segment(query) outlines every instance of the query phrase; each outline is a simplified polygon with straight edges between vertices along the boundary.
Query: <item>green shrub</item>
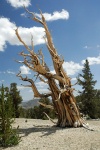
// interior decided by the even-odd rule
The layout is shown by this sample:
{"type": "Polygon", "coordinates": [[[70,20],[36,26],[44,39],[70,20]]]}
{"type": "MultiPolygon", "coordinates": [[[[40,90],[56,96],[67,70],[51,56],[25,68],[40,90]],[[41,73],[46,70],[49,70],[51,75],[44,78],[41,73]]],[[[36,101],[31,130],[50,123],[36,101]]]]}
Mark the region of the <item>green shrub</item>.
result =
{"type": "Polygon", "coordinates": [[[8,89],[3,87],[3,84],[2,87],[0,89],[0,146],[6,147],[18,144],[20,140],[20,138],[17,132],[17,129],[13,129],[12,126],[12,122],[13,124],[14,120],[12,117],[14,113],[12,105],[12,100],[9,93],[8,89]]]}

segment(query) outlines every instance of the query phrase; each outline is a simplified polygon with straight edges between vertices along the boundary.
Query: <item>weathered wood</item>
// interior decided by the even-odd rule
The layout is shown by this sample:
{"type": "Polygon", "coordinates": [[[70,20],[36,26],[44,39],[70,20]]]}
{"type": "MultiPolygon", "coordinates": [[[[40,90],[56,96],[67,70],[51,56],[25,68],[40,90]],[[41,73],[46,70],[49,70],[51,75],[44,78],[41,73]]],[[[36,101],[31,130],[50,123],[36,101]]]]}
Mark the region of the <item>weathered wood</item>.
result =
{"type": "MultiPolygon", "coordinates": [[[[24,59],[23,63],[33,71],[38,73],[38,75],[41,75],[40,80],[48,84],[50,91],[51,92],[46,95],[47,94],[41,94],[39,93],[37,88],[32,80],[33,79],[23,78],[20,73],[16,76],[19,76],[21,80],[30,82],[31,84],[32,89],[34,93],[34,96],[39,97],[47,96],[51,96],[54,108],[57,113],[58,119],[57,126],[64,127],[68,126],[73,127],[79,127],[84,126],[84,122],[82,119],[73,94],[73,90],[70,77],[68,77],[67,73],[64,71],[63,66],[64,59],[61,59],[57,52],[57,51],[54,46],[52,38],[47,25],[44,17],[41,11],[40,12],[41,16],[41,20],[37,18],[33,12],[31,12],[25,8],[28,13],[32,15],[32,20],[33,20],[41,24],[44,28],[46,35],[45,41],[49,52],[51,56],[56,74],[52,74],[46,64],[44,60],[44,57],[41,49],[37,55],[33,50],[34,49],[33,40],[32,43],[32,51],[21,38],[18,32],[18,29],[15,30],[17,36],[19,40],[25,47],[29,54],[24,54],[26,53],[22,52],[20,54],[24,59]],[[55,80],[58,80],[59,84],[60,85],[57,85],[55,80]],[[28,58],[30,58],[30,62],[29,60],[28,58]],[[45,78],[46,80],[46,81],[44,80],[45,78]]],[[[19,63],[21,62],[19,61],[18,61],[19,63]]]]}

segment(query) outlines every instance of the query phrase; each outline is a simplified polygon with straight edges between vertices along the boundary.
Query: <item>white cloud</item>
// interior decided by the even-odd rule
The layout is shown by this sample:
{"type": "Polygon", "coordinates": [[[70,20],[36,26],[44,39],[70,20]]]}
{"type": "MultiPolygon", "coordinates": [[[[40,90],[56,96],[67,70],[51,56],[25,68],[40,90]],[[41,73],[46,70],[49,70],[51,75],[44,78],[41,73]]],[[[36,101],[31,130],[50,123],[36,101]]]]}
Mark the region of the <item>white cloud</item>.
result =
{"type": "Polygon", "coordinates": [[[85,49],[91,49],[92,47],[85,45],[87,46],[82,47],[85,49]]]}
{"type": "MultiPolygon", "coordinates": [[[[5,49],[7,45],[6,43],[9,43],[11,45],[22,45],[21,41],[20,43],[15,33],[15,29],[17,28],[15,23],[11,22],[10,21],[8,18],[2,18],[4,17],[0,18],[0,51],[4,51],[4,49],[5,49]]],[[[43,37],[45,33],[44,34],[44,29],[41,27],[30,27],[32,28],[19,27],[19,33],[21,37],[29,47],[31,44],[31,34],[33,35],[34,45],[37,45],[45,43],[44,39],[43,38],[43,37]]]]}
{"type": "MultiPolygon", "coordinates": [[[[65,20],[69,19],[69,12],[63,9],[62,10],[61,12],[56,11],[52,13],[54,14],[44,13],[43,12],[44,18],[45,16],[46,21],[52,21],[60,19],[65,19],[65,20]]],[[[41,15],[37,13],[35,13],[36,16],[40,18],[41,18],[41,15]]]]}
{"type": "Polygon", "coordinates": [[[13,22],[12,24],[8,18],[0,18],[0,51],[3,51],[6,46],[6,42],[9,42],[13,41],[14,36],[15,32],[14,34],[14,28],[15,30],[16,26],[13,22]]]}
{"type": "Polygon", "coordinates": [[[33,93],[32,89],[28,91],[31,93],[33,93]]]}
{"type": "MultiPolygon", "coordinates": [[[[84,67],[78,63],[76,63],[72,61],[68,62],[64,62],[63,64],[63,67],[65,71],[67,74],[68,75],[73,75],[78,72],[84,67]]],[[[55,74],[55,70],[53,70],[49,72],[51,72],[51,73],[55,74]]]]}
{"type": "Polygon", "coordinates": [[[76,78],[72,78],[71,81],[76,81],[77,79],[76,78]]]}
{"type": "Polygon", "coordinates": [[[54,71],[56,70],[54,70],[49,71],[53,74],[57,73],[54,71]]]}
{"type": "Polygon", "coordinates": [[[66,71],[68,75],[73,75],[79,71],[84,67],[79,64],[72,61],[69,62],[64,62],[63,67],[65,71],[66,71]]]}
{"type": "Polygon", "coordinates": [[[21,17],[27,17],[27,13],[25,12],[19,15],[23,16],[21,17]]]}
{"type": "Polygon", "coordinates": [[[17,85],[17,89],[19,90],[23,90],[28,87],[20,86],[17,85]]]}
{"type": "Polygon", "coordinates": [[[82,48],[88,49],[87,48],[89,47],[87,45],[82,48]]]}
{"type": "Polygon", "coordinates": [[[31,0],[7,0],[7,2],[11,4],[11,6],[16,8],[21,7],[23,7],[23,5],[27,7],[30,5],[31,5],[31,0]]]}
{"type": "Polygon", "coordinates": [[[0,74],[7,74],[5,73],[11,74],[15,74],[15,72],[8,70],[6,71],[1,72],[0,70],[0,74]]]}
{"type": "Polygon", "coordinates": [[[37,88],[45,88],[43,87],[48,85],[47,84],[41,81],[36,83],[37,88]]]}
{"type": "Polygon", "coordinates": [[[97,45],[97,48],[100,48],[100,45],[97,45]]]}
{"type": "Polygon", "coordinates": [[[32,91],[30,89],[32,88],[30,87],[21,85],[17,85],[18,90],[22,91],[27,90],[32,91]]]}
{"type": "Polygon", "coordinates": [[[98,44],[95,46],[87,46],[87,45],[82,48],[87,49],[89,50],[90,49],[99,49],[100,47],[100,45],[98,44]]]}
{"type": "Polygon", "coordinates": [[[46,93],[50,92],[48,89],[45,88],[37,90],[41,93],[46,93]]]}
{"type": "Polygon", "coordinates": [[[41,81],[40,81],[36,83],[36,86],[39,92],[41,93],[45,93],[50,92],[48,89],[48,84],[45,83],[41,81]]]}
{"type": "Polygon", "coordinates": [[[2,83],[6,80],[1,80],[0,83],[2,83]]]}
{"type": "Polygon", "coordinates": [[[20,66],[21,75],[22,74],[31,74],[30,69],[24,65],[22,66],[20,66]]]}
{"type": "MultiPolygon", "coordinates": [[[[87,57],[88,62],[89,60],[89,65],[100,64],[100,56],[96,57],[87,57]]],[[[85,60],[82,60],[81,63],[84,64],[85,62],[85,60]]]]}
{"type": "MultiPolygon", "coordinates": [[[[30,46],[31,44],[31,33],[33,36],[34,45],[37,45],[45,43],[45,42],[43,38],[44,34],[45,36],[44,29],[41,27],[33,27],[29,28],[19,27],[19,32],[20,36],[26,44],[30,46]]],[[[23,45],[19,42],[17,42],[17,45],[23,45]]],[[[14,46],[16,44],[14,41],[14,46]]]]}
{"type": "Polygon", "coordinates": [[[6,73],[7,72],[3,71],[4,72],[0,71],[0,74],[3,74],[1,73],[6,74],[6,73]]]}
{"type": "Polygon", "coordinates": [[[14,74],[16,73],[8,70],[7,69],[7,73],[10,74],[14,74]]]}

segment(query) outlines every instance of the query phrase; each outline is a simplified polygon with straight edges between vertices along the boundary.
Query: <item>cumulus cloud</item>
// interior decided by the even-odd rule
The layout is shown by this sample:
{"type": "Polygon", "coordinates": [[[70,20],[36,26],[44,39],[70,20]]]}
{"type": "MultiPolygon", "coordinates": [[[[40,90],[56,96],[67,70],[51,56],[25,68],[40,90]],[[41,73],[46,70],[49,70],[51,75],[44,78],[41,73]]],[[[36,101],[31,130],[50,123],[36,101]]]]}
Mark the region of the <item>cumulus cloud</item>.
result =
{"type": "Polygon", "coordinates": [[[71,81],[77,81],[77,78],[72,78],[71,81]]]}
{"type": "Polygon", "coordinates": [[[65,71],[66,71],[68,75],[73,75],[79,71],[84,67],[82,66],[78,63],[76,63],[72,61],[68,62],[64,62],[63,66],[65,71]]]}
{"type": "MultiPolygon", "coordinates": [[[[27,28],[19,27],[19,33],[21,37],[23,40],[23,42],[24,40],[26,44],[30,46],[31,44],[31,33],[33,35],[34,45],[37,45],[45,43],[44,39],[43,38],[43,37],[45,33],[44,34],[44,29],[41,27],[35,27],[27,28]]],[[[17,42],[17,45],[21,45],[21,43],[19,42],[17,42]]]]}
{"type": "Polygon", "coordinates": [[[39,92],[41,93],[45,93],[50,92],[48,89],[48,84],[45,83],[41,81],[40,81],[36,83],[36,86],[39,92]]]}
{"type": "Polygon", "coordinates": [[[48,89],[45,88],[37,90],[41,93],[46,93],[50,92],[48,89]]]}
{"type": "Polygon", "coordinates": [[[31,87],[21,85],[17,85],[17,89],[21,91],[28,90],[28,91],[32,91],[31,88],[31,87]]]}
{"type": "Polygon", "coordinates": [[[47,84],[41,81],[39,82],[37,82],[36,85],[38,88],[45,88],[43,87],[48,85],[47,84]]]}
{"type": "Polygon", "coordinates": [[[23,5],[27,7],[30,5],[31,5],[31,0],[6,0],[7,2],[11,4],[11,6],[16,8],[23,7],[23,5]]]}
{"type": "MultiPolygon", "coordinates": [[[[88,62],[89,60],[89,65],[91,65],[100,64],[100,56],[96,57],[87,57],[88,62]]],[[[85,62],[85,60],[82,60],[81,63],[84,64],[85,62]]]]}
{"type": "MultiPolygon", "coordinates": [[[[67,74],[69,75],[73,75],[78,72],[84,67],[78,63],[76,63],[72,61],[69,62],[65,62],[63,63],[63,67],[67,74]]],[[[54,74],[55,74],[55,70],[51,70],[50,72],[54,74]]]]}
{"type": "Polygon", "coordinates": [[[6,42],[11,42],[13,39],[15,33],[14,32],[14,28],[15,30],[16,26],[13,22],[12,24],[8,18],[0,18],[0,51],[3,51],[6,46],[6,42]]]}
{"type": "Polygon", "coordinates": [[[17,89],[19,90],[23,90],[27,88],[28,88],[30,87],[26,87],[17,85],[17,89]]]}
{"type": "MultiPolygon", "coordinates": [[[[43,12],[44,18],[45,16],[46,21],[52,21],[60,19],[65,19],[65,20],[69,19],[69,13],[66,9],[65,11],[63,8],[61,12],[56,11],[52,13],[54,14],[44,13],[43,12]]],[[[41,15],[37,13],[35,13],[36,16],[40,18],[41,18],[41,15]]]]}
{"type": "Polygon", "coordinates": [[[22,66],[20,66],[21,75],[22,74],[31,74],[30,69],[24,65],[22,66]]]}
{"type": "MultiPolygon", "coordinates": [[[[11,45],[22,45],[21,41],[20,43],[19,41],[17,37],[16,38],[15,29],[17,28],[15,23],[11,22],[8,18],[1,17],[3,18],[0,18],[0,51],[5,51],[3,50],[7,47],[7,43],[9,43],[11,45]]],[[[31,44],[31,34],[33,35],[34,45],[37,45],[45,43],[44,39],[43,38],[43,37],[45,33],[44,34],[44,29],[41,27],[30,27],[32,28],[19,27],[19,33],[21,37],[29,47],[31,44]]]]}

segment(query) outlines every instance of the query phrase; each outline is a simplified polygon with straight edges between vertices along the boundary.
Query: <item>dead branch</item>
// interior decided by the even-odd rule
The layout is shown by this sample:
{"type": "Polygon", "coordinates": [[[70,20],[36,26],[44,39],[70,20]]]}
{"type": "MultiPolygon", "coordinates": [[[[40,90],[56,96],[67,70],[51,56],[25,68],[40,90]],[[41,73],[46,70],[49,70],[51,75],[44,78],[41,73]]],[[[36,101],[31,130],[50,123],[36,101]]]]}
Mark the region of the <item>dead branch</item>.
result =
{"type": "Polygon", "coordinates": [[[39,75],[39,79],[43,82],[48,84],[48,81],[46,81],[40,76],[39,75]]]}
{"type": "Polygon", "coordinates": [[[54,107],[51,105],[47,105],[41,102],[38,102],[39,104],[47,108],[54,110],[54,107]]]}
{"type": "MultiPolygon", "coordinates": [[[[41,20],[37,18],[36,17],[34,13],[25,8],[25,9],[28,13],[32,15],[32,19],[37,22],[38,22],[43,25],[45,32],[46,36],[45,41],[49,52],[51,56],[56,74],[52,74],[46,64],[44,60],[44,57],[41,49],[39,52],[39,54],[35,54],[34,51],[33,38],[31,38],[31,45],[33,50],[30,50],[30,49],[27,45],[21,38],[18,32],[18,27],[15,31],[17,36],[19,40],[24,46],[29,53],[30,54],[26,54],[23,52],[22,51],[20,55],[24,57],[24,61],[18,61],[16,62],[23,63],[32,70],[38,74],[37,77],[39,77],[39,75],[42,75],[43,77],[44,78],[40,77],[40,80],[47,83],[51,92],[49,93],[44,94],[40,94],[32,79],[28,79],[28,77],[24,78],[22,77],[20,73],[17,76],[24,81],[28,81],[31,85],[35,97],[47,97],[51,95],[54,108],[57,113],[58,117],[58,120],[57,125],[60,127],[64,127],[68,126],[73,127],[85,126],[84,123],[81,118],[80,113],[76,104],[75,97],[74,99],[73,92],[74,88],[73,90],[71,87],[72,86],[70,77],[68,77],[66,72],[64,70],[62,65],[64,61],[64,59],[61,59],[57,52],[57,51],[54,46],[52,38],[47,25],[44,17],[41,10],[40,11],[41,16],[41,20]],[[59,84],[59,87],[56,83],[55,80],[58,80],[59,84]],[[47,82],[43,79],[46,78],[48,82],[47,82]]],[[[52,119],[45,113],[44,113],[47,117],[50,121],[52,119]]],[[[44,105],[46,104],[41,104],[44,105]]]]}
{"type": "Polygon", "coordinates": [[[34,48],[33,39],[33,35],[31,33],[31,42],[32,50],[34,53],[34,48]]]}
{"type": "Polygon", "coordinates": [[[20,79],[24,81],[29,81],[27,82],[31,83],[31,86],[30,86],[32,89],[34,93],[34,97],[42,97],[39,95],[41,95],[38,91],[35,85],[33,80],[28,78],[27,76],[24,78],[22,77],[21,72],[21,70],[16,76],[20,77],[20,79]]]}
{"type": "Polygon", "coordinates": [[[44,56],[41,49],[39,51],[38,49],[38,54],[36,54],[42,57],[43,58],[39,58],[42,60],[42,66],[44,66],[44,56]]]}
{"type": "Polygon", "coordinates": [[[26,44],[21,38],[18,32],[18,27],[15,31],[16,34],[19,40],[25,47],[32,55],[32,52],[28,46],[26,44]]]}
{"type": "Polygon", "coordinates": [[[52,120],[45,112],[43,112],[46,116],[52,123],[57,124],[57,123],[52,120]]]}
{"type": "Polygon", "coordinates": [[[40,19],[36,18],[35,14],[32,12],[31,12],[24,6],[25,9],[28,13],[32,15],[32,17],[29,17],[34,20],[35,20],[35,21],[40,23],[43,24],[43,23],[40,19]]]}
{"type": "Polygon", "coordinates": [[[25,85],[21,84],[22,86],[27,87],[33,87],[30,85],[25,85]]]}

